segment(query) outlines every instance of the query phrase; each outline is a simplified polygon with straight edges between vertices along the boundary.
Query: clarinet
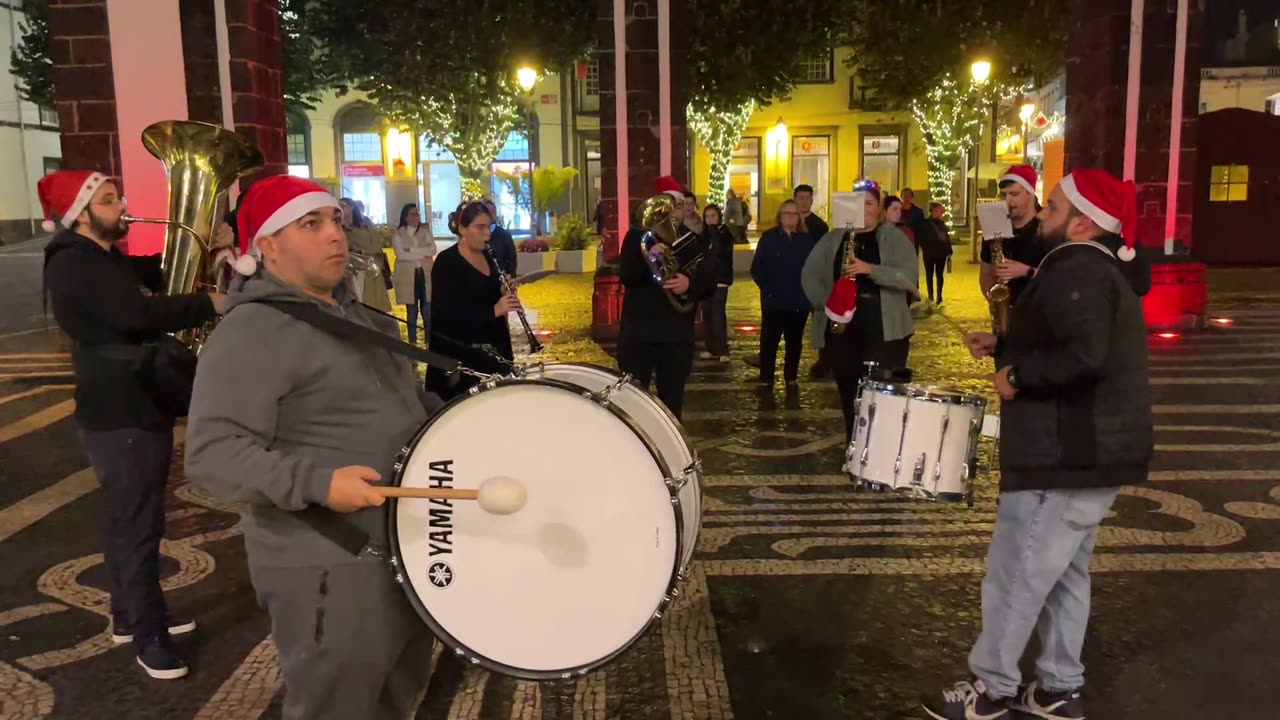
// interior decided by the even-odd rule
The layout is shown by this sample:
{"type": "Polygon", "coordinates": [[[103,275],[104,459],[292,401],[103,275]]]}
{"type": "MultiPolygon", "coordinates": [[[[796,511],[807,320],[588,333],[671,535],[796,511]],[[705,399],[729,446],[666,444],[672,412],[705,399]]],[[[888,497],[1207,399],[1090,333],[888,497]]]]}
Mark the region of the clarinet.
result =
{"type": "MultiPolygon", "coordinates": [[[[515,294],[508,277],[502,269],[490,244],[485,245],[485,254],[492,264],[498,276],[503,294],[515,294]]],[[[544,348],[537,338],[528,321],[523,308],[518,308],[516,312],[529,342],[530,354],[537,354],[544,348]]]]}

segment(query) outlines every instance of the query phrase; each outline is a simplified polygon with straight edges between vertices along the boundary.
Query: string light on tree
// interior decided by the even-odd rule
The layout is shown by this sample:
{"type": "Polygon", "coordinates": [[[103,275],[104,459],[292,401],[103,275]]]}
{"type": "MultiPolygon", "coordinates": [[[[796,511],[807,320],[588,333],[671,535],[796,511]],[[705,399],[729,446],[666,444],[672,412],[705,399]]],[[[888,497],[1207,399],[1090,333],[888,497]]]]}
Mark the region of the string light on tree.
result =
{"type": "Polygon", "coordinates": [[[911,110],[925,137],[928,165],[928,181],[931,197],[946,207],[944,219],[951,222],[951,209],[954,204],[954,181],[957,168],[962,158],[981,138],[984,121],[992,104],[1006,98],[1020,96],[1030,89],[1029,85],[1014,85],[971,80],[967,83],[959,83],[948,73],[939,84],[927,93],[923,101],[912,101],[911,110]]]}
{"type": "Polygon", "coordinates": [[[728,183],[728,172],[733,150],[737,147],[747,122],[756,107],[754,99],[736,108],[722,109],[707,101],[695,101],[690,102],[687,109],[688,124],[704,147],[708,149],[710,157],[710,168],[707,201],[723,207],[728,183]]]}

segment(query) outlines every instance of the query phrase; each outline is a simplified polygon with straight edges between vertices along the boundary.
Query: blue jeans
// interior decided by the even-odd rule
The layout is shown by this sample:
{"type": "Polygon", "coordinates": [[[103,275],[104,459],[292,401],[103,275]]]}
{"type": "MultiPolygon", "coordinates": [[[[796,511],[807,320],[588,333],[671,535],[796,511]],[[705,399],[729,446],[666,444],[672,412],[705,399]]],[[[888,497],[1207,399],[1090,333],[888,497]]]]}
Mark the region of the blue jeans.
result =
{"type": "Polygon", "coordinates": [[[429,295],[426,290],[426,281],[425,272],[421,267],[414,270],[414,297],[412,302],[407,305],[408,334],[410,344],[417,344],[417,338],[419,309],[421,309],[422,324],[424,329],[424,341],[429,341],[430,309],[429,295]]]}
{"type": "Polygon", "coordinates": [[[1018,663],[1035,628],[1043,646],[1035,667],[1043,688],[1051,692],[1071,690],[1084,685],[1084,667],[1080,660],[1090,611],[1091,584],[1088,569],[1101,521],[1107,516],[1120,488],[1009,492],[1000,494],[997,519],[987,561],[987,572],[981,588],[983,629],[968,659],[972,674],[986,682],[994,696],[1015,697],[1022,678],[1018,663]]]}

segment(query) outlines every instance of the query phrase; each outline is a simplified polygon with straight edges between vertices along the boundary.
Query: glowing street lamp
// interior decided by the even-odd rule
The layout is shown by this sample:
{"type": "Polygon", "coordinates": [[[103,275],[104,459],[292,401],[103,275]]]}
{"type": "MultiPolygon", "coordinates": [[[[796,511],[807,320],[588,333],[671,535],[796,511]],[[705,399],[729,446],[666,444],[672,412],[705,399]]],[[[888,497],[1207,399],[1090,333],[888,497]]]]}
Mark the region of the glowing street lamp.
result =
{"type": "Polygon", "coordinates": [[[534,68],[527,66],[522,66],[516,72],[516,76],[517,82],[523,91],[527,93],[531,91],[536,83],[538,73],[534,68]]]}
{"type": "Polygon", "coordinates": [[[983,60],[975,61],[971,66],[971,77],[976,84],[983,85],[987,82],[991,74],[992,66],[990,62],[983,60]]]}

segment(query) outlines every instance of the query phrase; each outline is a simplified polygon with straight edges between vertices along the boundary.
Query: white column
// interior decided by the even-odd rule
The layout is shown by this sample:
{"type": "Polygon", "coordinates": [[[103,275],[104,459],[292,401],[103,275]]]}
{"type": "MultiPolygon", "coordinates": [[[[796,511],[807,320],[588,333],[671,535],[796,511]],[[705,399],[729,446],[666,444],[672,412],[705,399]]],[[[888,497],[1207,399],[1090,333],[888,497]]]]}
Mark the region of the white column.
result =
{"type": "Polygon", "coordinates": [[[1131,0],[1130,35],[1124,149],[1123,179],[1133,180],[1136,172],[1136,159],[1139,118],[1139,104],[1141,84],[1141,69],[1143,34],[1144,0],[1131,0]]]}
{"type": "Polygon", "coordinates": [[[1188,14],[1188,0],[1179,0],[1177,12],[1174,62],[1172,86],[1168,176],[1167,181],[1166,212],[1164,239],[1164,253],[1170,256],[1173,252],[1176,229],[1178,190],[1180,171],[1181,137],[1184,103],[1188,14]]]}
{"type": "MultiPolygon", "coordinates": [[[[226,19],[226,0],[214,0],[214,5],[216,50],[218,59],[219,81],[222,109],[222,126],[234,132],[235,128],[234,120],[233,95],[231,85],[229,40],[226,19]]],[[[239,195],[239,182],[235,181],[229,188],[227,194],[228,210],[234,209],[239,195]]]]}
{"type": "Polygon", "coordinates": [[[659,109],[660,175],[670,175],[673,161],[672,132],[670,24],[670,0],[658,0],[657,24],[659,86],[659,109]]]}
{"type": "Polygon", "coordinates": [[[617,219],[620,244],[630,227],[629,187],[627,169],[629,152],[628,139],[628,120],[626,66],[626,28],[627,12],[625,0],[613,0],[613,19],[615,58],[615,113],[617,156],[617,219]]]}
{"type": "MultiPolygon", "coordinates": [[[[179,3],[148,0],[107,0],[122,176],[131,214],[142,217],[167,217],[169,191],[166,171],[162,163],[146,150],[140,140],[141,133],[149,125],[160,120],[186,120],[188,116],[179,3]]],[[[129,231],[129,251],[134,254],[156,254],[163,249],[164,226],[138,224],[129,231]]]]}

